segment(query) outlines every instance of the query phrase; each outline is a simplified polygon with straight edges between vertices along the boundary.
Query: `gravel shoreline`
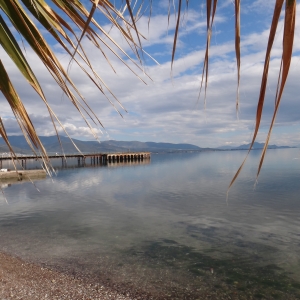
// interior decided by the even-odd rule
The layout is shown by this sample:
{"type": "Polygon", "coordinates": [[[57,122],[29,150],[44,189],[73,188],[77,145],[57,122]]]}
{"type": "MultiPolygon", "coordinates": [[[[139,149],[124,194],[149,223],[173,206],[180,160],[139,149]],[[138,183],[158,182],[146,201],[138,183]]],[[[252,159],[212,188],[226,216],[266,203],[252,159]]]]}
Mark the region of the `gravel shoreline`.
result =
{"type": "Polygon", "coordinates": [[[18,258],[0,252],[0,300],[13,299],[17,299],[30,300],[37,299],[41,300],[46,299],[87,299],[99,299],[103,300],[110,299],[122,300],[139,299],[123,295],[109,288],[99,284],[90,284],[78,279],[73,278],[69,275],[65,274],[30,263],[28,263],[18,258]]]}
{"type": "Polygon", "coordinates": [[[149,286],[146,292],[143,288],[131,285],[114,282],[109,282],[105,285],[105,273],[102,278],[93,275],[83,274],[78,274],[74,275],[56,270],[48,266],[27,262],[17,257],[1,252],[0,253],[0,300],[14,299],[31,300],[53,300],[57,299],[64,300],[130,300],[164,300],[168,299],[177,300],[209,300],[213,299],[224,300],[273,299],[286,299],[293,300],[300,299],[295,295],[290,293],[272,289],[264,289],[262,295],[258,289],[242,290],[238,290],[238,282],[231,285],[225,285],[209,271],[207,278],[211,277],[212,281],[204,279],[200,284],[201,288],[194,292],[186,288],[185,292],[181,291],[176,295],[172,294],[168,295],[152,288],[149,286]]]}

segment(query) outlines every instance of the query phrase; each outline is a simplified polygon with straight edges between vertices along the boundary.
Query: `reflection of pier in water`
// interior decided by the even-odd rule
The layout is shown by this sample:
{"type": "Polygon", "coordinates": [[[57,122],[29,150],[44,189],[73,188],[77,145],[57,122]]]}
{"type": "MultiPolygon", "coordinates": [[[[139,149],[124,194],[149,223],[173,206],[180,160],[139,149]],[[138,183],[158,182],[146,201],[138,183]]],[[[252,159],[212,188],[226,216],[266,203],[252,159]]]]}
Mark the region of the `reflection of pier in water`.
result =
{"type": "Polygon", "coordinates": [[[116,163],[112,162],[107,164],[108,167],[115,167],[128,166],[141,165],[145,165],[150,164],[150,160],[148,159],[146,160],[129,161],[119,162],[114,162],[116,163]]]}
{"type": "Polygon", "coordinates": [[[20,179],[16,177],[8,178],[4,178],[0,179],[0,188],[3,189],[4,189],[11,186],[11,185],[20,184],[27,182],[30,182],[30,184],[33,180],[34,182],[38,181],[41,181],[47,178],[45,173],[44,176],[34,177],[31,178],[25,177],[20,180],[20,179]]]}

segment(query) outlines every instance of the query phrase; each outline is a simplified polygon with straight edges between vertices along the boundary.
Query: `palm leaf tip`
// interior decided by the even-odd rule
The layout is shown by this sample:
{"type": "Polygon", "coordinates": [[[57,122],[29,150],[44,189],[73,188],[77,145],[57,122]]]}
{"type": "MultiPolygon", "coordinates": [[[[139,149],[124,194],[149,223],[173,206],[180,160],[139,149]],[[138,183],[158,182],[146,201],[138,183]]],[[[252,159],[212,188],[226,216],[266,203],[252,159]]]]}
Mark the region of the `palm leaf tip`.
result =
{"type": "MultiPolygon", "coordinates": [[[[33,49],[61,89],[85,120],[87,125],[92,129],[87,119],[102,124],[71,79],[68,72],[64,69],[39,29],[32,20],[32,16],[36,17],[38,24],[46,28],[55,40],[59,43],[74,62],[78,64],[91,81],[95,84],[102,94],[109,93],[108,100],[113,104],[118,100],[102,79],[95,71],[86,54],[81,41],[85,34],[97,49],[99,49],[106,59],[105,48],[110,51],[130,68],[122,57],[123,54],[142,70],[142,62],[139,52],[144,53],[141,41],[143,37],[138,30],[138,21],[142,13],[142,4],[136,9],[138,1],[123,0],[124,9],[118,10],[109,0],[93,0],[90,12],[85,6],[86,1],[74,0],[52,0],[52,5],[47,5],[46,0],[0,0],[0,9],[10,19],[11,23],[33,49]],[[137,58],[139,62],[135,62],[112,38],[94,18],[94,13],[97,8],[121,34],[137,58]],[[79,37],[77,37],[73,28],[78,28],[80,32],[79,37]],[[122,52],[119,56],[118,51],[122,52]]],[[[256,138],[260,127],[268,79],[270,58],[279,19],[283,4],[285,4],[284,28],[282,60],[275,102],[275,108],[268,135],[262,154],[257,174],[259,174],[263,161],[289,71],[291,61],[295,30],[296,6],[296,0],[276,0],[269,36],[260,88],[256,114],[255,127],[249,151],[250,151],[256,138]]],[[[0,43],[17,67],[45,104],[55,127],[55,120],[61,124],[46,99],[39,83],[24,56],[13,33],[6,24],[6,20],[0,14],[0,43]]],[[[44,151],[29,117],[6,72],[5,68],[1,62],[1,72],[0,84],[1,90],[11,107],[25,135],[34,148],[38,148],[44,151]]],[[[205,87],[204,105],[206,102],[206,93],[208,85],[208,78],[211,36],[218,3],[218,0],[206,0],[206,23],[207,27],[205,51],[200,88],[199,98],[204,85],[205,87]]],[[[236,109],[237,113],[239,109],[239,97],[241,58],[240,43],[241,37],[240,12],[241,0],[234,0],[235,14],[235,48],[237,73],[236,109]]],[[[176,7],[175,1],[169,1],[168,21],[170,17],[170,5],[174,6],[176,22],[171,59],[171,70],[172,70],[178,43],[183,1],[178,0],[176,7]]],[[[242,168],[244,161],[231,182],[229,187],[234,183],[242,168]]],[[[1,135],[5,136],[3,121],[0,132],[1,135]]],[[[152,0],[150,0],[150,18],[152,14],[152,0]]],[[[119,113],[118,108],[113,106],[119,113]]],[[[113,68],[109,61],[109,65],[113,68]]]]}
{"type": "MultiPolygon", "coordinates": [[[[49,5],[43,0],[0,0],[0,9],[5,14],[15,29],[36,53],[56,82],[71,101],[93,132],[92,128],[84,114],[94,122],[97,121],[103,126],[99,119],[85,100],[69,76],[68,72],[64,69],[44,37],[36,23],[45,28],[79,66],[104,95],[113,103],[105,94],[101,83],[126,112],[126,110],[93,68],[88,59],[81,44],[82,37],[86,34],[93,43],[101,52],[108,61],[108,59],[103,50],[101,43],[111,51],[126,65],[134,72],[112,47],[113,45],[128,57],[126,53],[104,30],[93,17],[95,11],[98,7],[110,22],[115,25],[127,42],[136,45],[129,30],[133,29],[136,33],[140,43],[140,34],[137,30],[134,17],[132,19],[133,25],[126,21],[122,13],[116,9],[110,1],[104,0],[95,0],[92,4],[92,10],[89,12],[80,0],[53,0],[53,5],[49,5]],[[93,26],[110,39],[111,44],[105,42],[101,35],[94,30],[93,26]],[[79,40],[75,34],[74,27],[78,28],[83,31],[79,40]],[[85,65],[81,65],[75,57],[77,53],[85,65]],[[125,23],[125,27],[120,26],[117,20],[118,18],[125,23]],[[36,18],[37,22],[32,21],[32,15],[36,18]],[[55,8],[60,9],[59,13],[55,12],[55,8]],[[72,41],[76,40],[77,44],[72,41]]],[[[47,108],[56,131],[55,119],[63,127],[61,123],[47,101],[40,85],[21,50],[13,33],[7,25],[5,21],[0,14],[0,43],[22,74],[39,95],[47,108]]],[[[44,147],[39,140],[34,127],[21,100],[14,89],[2,63],[0,71],[4,74],[0,79],[1,90],[11,107],[26,138],[35,150],[39,149],[47,157],[44,147]]],[[[0,132],[4,137],[4,130],[0,132]]]]}

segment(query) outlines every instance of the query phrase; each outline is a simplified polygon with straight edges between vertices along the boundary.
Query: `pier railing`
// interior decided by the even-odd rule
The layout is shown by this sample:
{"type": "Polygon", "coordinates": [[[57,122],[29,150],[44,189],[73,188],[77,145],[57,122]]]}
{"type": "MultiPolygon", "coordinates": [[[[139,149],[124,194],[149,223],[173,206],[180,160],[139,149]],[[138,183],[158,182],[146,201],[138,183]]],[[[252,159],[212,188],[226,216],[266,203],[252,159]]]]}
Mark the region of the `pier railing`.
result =
{"type": "MultiPolygon", "coordinates": [[[[85,164],[87,158],[91,160],[91,164],[102,164],[116,162],[138,161],[142,161],[151,158],[151,152],[132,152],[96,153],[97,152],[89,153],[72,153],[64,154],[56,152],[48,153],[48,157],[51,159],[56,159],[61,158],[62,162],[69,158],[77,158],[79,163],[85,164]]],[[[22,154],[16,153],[15,158],[22,162],[22,165],[26,165],[26,161],[33,159],[37,160],[43,157],[39,156],[30,154],[22,154]]],[[[2,167],[2,161],[12,160],[12,155],[9,153],[2,153],[0,156],[0,167],[2,167]]]]}

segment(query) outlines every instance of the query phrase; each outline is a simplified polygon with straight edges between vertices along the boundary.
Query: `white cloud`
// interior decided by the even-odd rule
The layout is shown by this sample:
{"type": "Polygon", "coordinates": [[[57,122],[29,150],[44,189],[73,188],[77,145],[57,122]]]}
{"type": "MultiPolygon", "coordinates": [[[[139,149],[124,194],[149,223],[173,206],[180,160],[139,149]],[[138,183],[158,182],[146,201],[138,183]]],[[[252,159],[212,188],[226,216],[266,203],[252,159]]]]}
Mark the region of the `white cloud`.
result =
{"type": "MultiPolygon", "coordinates": [[[[265,27],[258,31],[242,35],[242,75],[240,93],[240,110],[239,119],[236,118],[235,104],[237,83],[233,36],[224,40],[220,36],[218,43],[213,43],[210,50],[209,77],[206,110],[204,109],[203,100],[204,90],[197,106],[204,53],[204,48],[200,41],[205,40],[196,31],[205,27],[197,12],[191,9],[189,13],[189,29],[182,31],[179,53],[174,62],[173,79],[170,75],[170,65],[172,34],[167,35],[167,16],[160,14],[155,14],[150,24],[150,30],[148,35],[148,19],[144,16],[139,22],[140,30],[150,37],[145,43],[145,49],[158,53],[169,51],[168,59],[162,54],[163,63],[159,66],[151,64],[145,68],[153,82],[132,64],[130,65],[148,85],[143,83],[111,53],[106,54],[118,73],[113,72],[99,51],[95,50],[88,41],[83,41],[93,67],[100,75],[129,112],[125,113],[111,96],[110,98],[125,116],[123,120],[102,94],[79,69],[73,62],[70,72],[72,78],[105,127],[110,138],[121,140],[184,142],[196,144],[200,146],[218,146],[228,142],[236,144],[250,141],[253,128],[266,44],[269,32],[265,27]],[[194,47],[196,37],[199,41],[200,48],[194,47]],[[189,38],[193,44],[192,50],[188,45],[189,38]]],[[[76,110],[62,94],[41,64],[36,64],[37,60],[31,50],[27,50],[27,57],[33,64],[33,68],[43,87],[50,104],[70,134],[76,138],[93,139],[92,135],[76,110]]],[[[279,144],[299,144],[299,139],[291,133],[295,128],[299,128],[300,114],[298,96],[298,77],[299,57],[295,56],[284,96],[272,140],[279,144]],[[281,132],[278,128],[284,128],[281,132]]],[[[21,96],[41,135],[54,134],[50,120],[47,116],[47,110],[7,57],[1,49],[0,54],[21,96]]],[[[274,105],[274,100],[279,64],[281,41],[278,36],[272,54],[274,55],[270,67],[270,75],[261,132],[258,138],[262,141],[266,133],[274,105]]],[[[12,115],[8,107],[4,106],[1,113],[6,117],[7,132],[16,134],[16,129],[11,120],[12,115]]],[[[64,66],[68,66],[68,57],[58,50],[57,55],[64,66]]],[[[128,46],[120,42],[120,36],[114,29],[111,33],[114,39],[128,50],[128,46]]],[[[300,51],[299,29],[295,41],[295,50],[300,51]]],[[[218,16],[219,28],[226,19],[221,11],[218,16]]],[[[91,123],[99,135],[102,127],[91,123]]],[[[170,24],[170,33],[174,30],[174,19],[170,24]]],[[[281,22],[278,28],[283,28],[281,22]]],[[[102,139],[107,138],[105,134],[102,139]]]]}

